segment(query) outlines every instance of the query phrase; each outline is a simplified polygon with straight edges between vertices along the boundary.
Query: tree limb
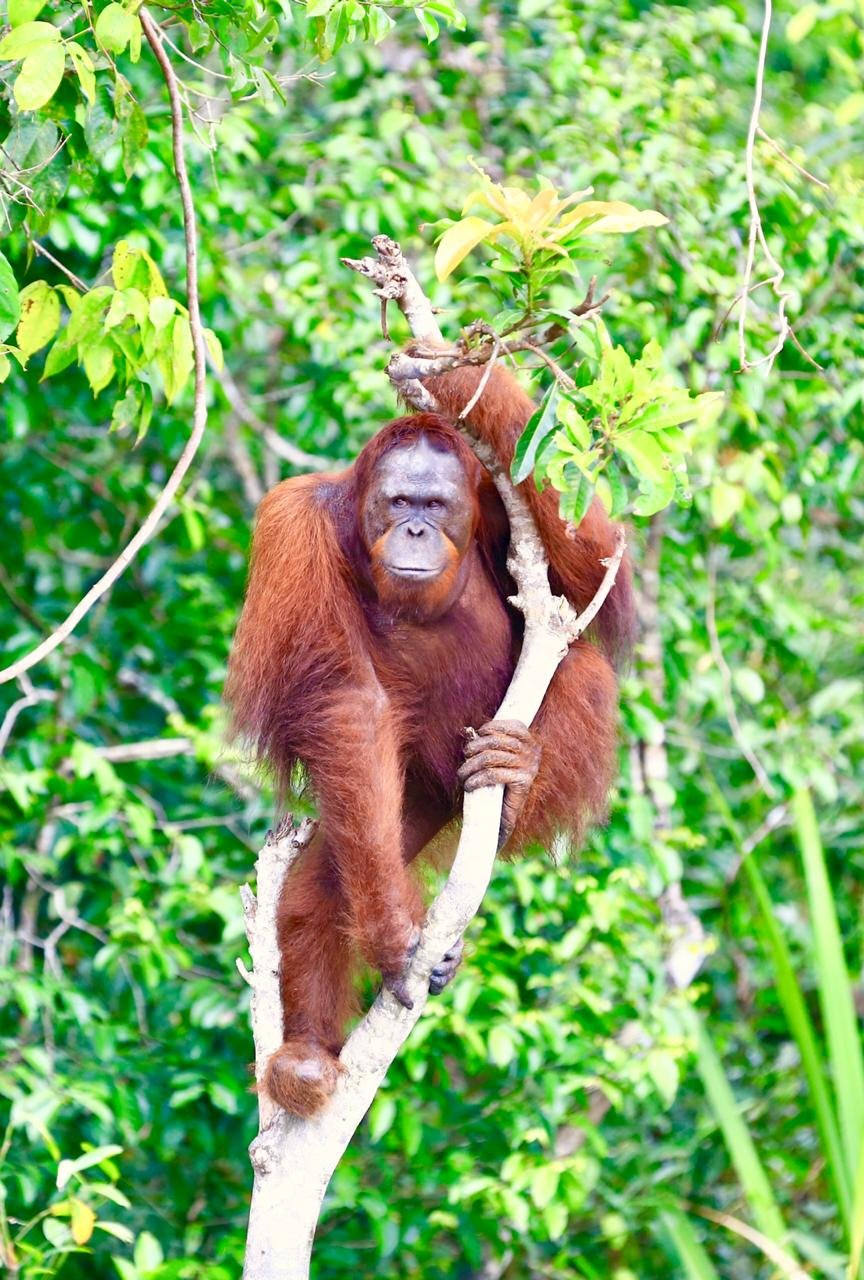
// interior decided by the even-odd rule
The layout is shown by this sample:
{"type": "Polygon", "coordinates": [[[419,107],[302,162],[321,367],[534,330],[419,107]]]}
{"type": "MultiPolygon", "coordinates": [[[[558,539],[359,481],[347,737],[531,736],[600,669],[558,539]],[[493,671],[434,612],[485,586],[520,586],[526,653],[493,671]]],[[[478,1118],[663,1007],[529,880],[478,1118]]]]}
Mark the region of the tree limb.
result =
{"type": "MultiPolygon", "coordinates": [[[[504,792],[498,785],[468,793],[464,799],[462,833],[448,880],[429,910],[404,983],[413,1006],[407,1009],[384,989],[341,1051],[343,1072],[328,1107],[308,1119],[298,1119],[277,1108],[263,1093],[259,1095],[260,1130],[250,1149],[254,1180],[243,1280],[307,1280],[312,1243],[323,1197],[333,1172],[391,1064],[425,1007],[431,970],[462,935],[480,906],[493,871],[504,792]]],[[[570,643],[587,627],[613,586],[626,544],[622,533],[595,598],[580,616],[566,600],[551,595],[545,551],[528,507],[491,451],[470,440],[480,459],[489,468],[511,520],[508,566],[519,591],[513,602],[525,615],[525,635],[516,671],[496,717],[532,723],[549,684],[570,643]]],[[[243,895],[254,973],[244,976],[253,986],[253,1031],[256,1049],[256,1077],[260,1082],[267,1060],[281,1040],[275,909],[283,876],[298,842],[308,843],[308,828],[265,844],[258,865],[258,904],[247,886],[243,895]]],[[[373,240],[379,258],[347,263],[375,282],[377,296],[397,301],[417,338],[438,344],[443,340],[431,307],[396,243],[380,235],[373,240]]],[[[419,360],[402,364],[396,355],[387,370],[404,398],[426,407],[436,402],[417,379],[426,371],[419,360]]]]}
{"type": "Polygon", "coordinates": [[[142,27],[166,82],[171,108],[174,167],[179,189],[183,213],[187,281],[187,303],[194,356],[194,396],[192,428],[189,438],[168,480],[143,524],[107,570],[81,599],[62,623],[36,647],[12,664],[0,670],[0,684],[17,678],[55,650],[74,630],[80,622],[116,581],[155,532],[163,515],[173,500],[190,467],[203,437],[207,419],[206,388],[206,347],[200,313],[197,264],[197,233],[194,206],[184,153],[182,104],[177,80],[163,47],[159,29],[143,6],[139,11],[142,27]]]}

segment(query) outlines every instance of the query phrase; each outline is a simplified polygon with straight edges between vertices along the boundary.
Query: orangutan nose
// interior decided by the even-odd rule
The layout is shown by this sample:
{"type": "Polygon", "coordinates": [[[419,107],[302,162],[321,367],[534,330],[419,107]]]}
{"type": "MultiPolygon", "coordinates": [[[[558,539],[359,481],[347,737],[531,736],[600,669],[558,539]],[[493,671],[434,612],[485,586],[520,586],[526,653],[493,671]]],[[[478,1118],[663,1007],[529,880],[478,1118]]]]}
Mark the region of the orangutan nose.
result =
{"type": "Polygon", "coordinates": [[[416,521],[407,523],[406,530],[409,536],[418,538],[423,536],[425,531],[422,522],[416,521]]]}

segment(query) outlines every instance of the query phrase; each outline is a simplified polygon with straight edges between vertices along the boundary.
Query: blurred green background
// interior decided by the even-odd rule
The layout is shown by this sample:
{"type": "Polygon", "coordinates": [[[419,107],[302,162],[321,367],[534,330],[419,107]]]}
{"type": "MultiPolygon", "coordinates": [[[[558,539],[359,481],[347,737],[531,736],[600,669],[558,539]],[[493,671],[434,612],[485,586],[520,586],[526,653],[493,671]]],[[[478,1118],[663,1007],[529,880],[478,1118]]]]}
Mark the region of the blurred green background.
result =
{"type": "MultiPolygon", "coordinates": [[[[634,524],[645,643],[623,685],[622,773],[610,823],[574,861],[499,866],[457,983],[428,1008],[335,1176],[320,1225],[313,1275],[445,1278],[853,1277],[864,1224],[862,988],[862,630],[864,495],[862,278],[864,5],[858,0],[776,5],[761,125],[755,174],[766,238],[784,268],[797,346],[789,341],[773,367],[740,374],[734,303],[743,276],[748,229],[744,158],[762,5],[538,0],[392,7],[221,0],[152,9],[185,59],[169,47],[189,111],[188,152],[200,222],[202,310],[225,350],[225,373],[209,378],[210,424],[187,486],[142,554],[60,651],[0,694],[0,719],[22,697],[29,701],[4,723],[0,777],[2,1044],[0,1134],[0,1255],[11,1275],[226,1280],[240,1272],[250,1175],[245,1149],[255,1130],[246,993],[234,964],[245,951],[239,893],[272,815],[271,803],[221,747],[219,701],[229,643],[241,601],[252,510],[263,489],[306,465],[346,459],[395,411],[374,299],[339,256],[361,256],[378,230],[399,238],[435,298],[446,332],[497,307],[479,256],[444,286],[432,284],[432,222],[459,214],[477,160],[498,180],[548,179],[665,212],[668,227],[612,240],[599,272],[610,334],[636,356],[652,338],[681,386],[724,392],[726,407],[691,458],[692,505],[634,524]],[[714,946],[693,990],[676,994],[663,976],[670,941],[656,901],[678,879],[714,946]],[[166,741],[164,758],[130,759],[131,746],[166,741]]],[[[146,516],[189,432],[191,392],[158,404],[143,439],[116,413],[117,383],[94,395],[76,364],[43,382],[41,354],[1,385],[0,633],[10,661],[59,623],[146,516]]],[[[21,64],[0,62],[0,244],[21,285],[66,277],[28,246],[33,238],[89,286],[102,282],[118,240],[150,250],[174,296],[183,297],[183,244],[164,85],[147,46],[136,63],[121,46],[99,59],[92,104],[70,73],[42,110],[18,113],[10,88],[21,64]]],[[[751,296],[747,340],[754,360],[773,345],[777,303],[766,286],[751,296]]],[[[90,47],[91,5],[53,0],[39,15],[90,47]]]]}

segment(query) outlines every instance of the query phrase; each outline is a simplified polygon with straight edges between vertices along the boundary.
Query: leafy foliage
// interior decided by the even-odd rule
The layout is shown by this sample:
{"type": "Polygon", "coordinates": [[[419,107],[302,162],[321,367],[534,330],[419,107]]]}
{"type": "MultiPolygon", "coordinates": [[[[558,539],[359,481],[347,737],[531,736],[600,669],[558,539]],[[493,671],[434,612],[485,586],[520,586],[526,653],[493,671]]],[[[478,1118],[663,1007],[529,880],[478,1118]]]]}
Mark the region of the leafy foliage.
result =
{"type": "MultiPolygon", "coordinates": [[[[864,1232],[864,1179],[831,1144],[847,1079],[828,1042],[825,994],[843,998],[824,930],[829,902],[809,890],[789,800],[805,785],[812,797],[849,992],[860,1006],[864,692],[861,658],[864,343],[856,272],[862,245],[861,20],[855,3],[775,4],[761,125],[753,162],[765,233],[785,269],[795,335],[821,372],[790,342],[772,368],[741,374],[734,320],[750,221],[743,158],[762,10],[758,4],[495,4],[323,7],[216,0],[150,11],[188,62],[167,45],[188,106],[189,155],[201,228],[202,312],[227,353],[225,373],[210,377],[211,421],[193,479],[141,556],[65,646],[2,697],[3,746],[0,804],[3,1136],[0,1250],[26,1275],[226,1280],[239,1274],[252,1126],[239,901],[271,804],[220,751],[218,701],[257,492],[295,469],[273,442],[338,465],[394,411],[382,371],[388,355],[365,286],[338,265],[382,229],[409,246],[425,281],[437,224],[476,187],[470,155],[499,186],[537,194],[537,173],[564,193],[592,184],[603,200],[663,211],[669,222],[631,235],[586,235],[563,273],[538,284],[534,336],[567,319],[547,349],[577,383],[549,397],[535,457],[572,449],[625,512],[650,499],[600,416],[622,408],[592,384],[639,377],[659,413],[689,410],[656,472],[693,498],[634,524],[647,619],[657,586],[658,642],[625,680],[622,777],[609,825],[573,865],[501,867],[457,985],[427,1012],[336,1176],[320,1229],[315,1266],[327,1276],[520,1276],[768,1278],[776,1267],[739,1229],[756,1227],[728,1126],[705,1092],[686,1002],[667,988],[656,896],[677,877],[715,942],[697,991],[699,1014],[784,1224],[783,1250],[815,1276],[844,1280],[864,1232]],[[611,296],[600,323],[569,324],[591,273],[611,296]],[[665,744],[668,772],[646,789],[640,763],[665,744]],[[106,1154],[57,1185],[61,1162],[106,1154]],[[136,760],[123,750],[156,740],[164,754],[136,760]],[[762,764],[768,795],[745,750],[762,764]]],[[[173,326],[183,315],[183,248],[163,81],[132,20],[62,1],[10,0],[4,40],[30,22],[57,30],[40,47],[63,52],[61,77],[42,107],[21,109],[15,90],[26,56],[0,63],[0,285],[2,636],[10,660],[31,648],[76,602],[146,515],[188,433],[189,389],[173,366],[173,326]],[[134,281],[111,274],[121,243],[137,253],[134,281]],[[78,307],[100,289],[95,320],[68,338],[78,307]],[[64,369],[43,375],[64,337],[74,349],[64,369]],[[104,377],[110,350],[114,377],[95,398],[88,372],[104,377]]],[[[501,332],[526,317],[517,242],[500,235],[430,287],[448,333],[483,315],[501,332]]],[[[751,294],[747,338],[756,352],[774,344],[777,312],[769,285],[751,294]]],[[[554,379],[545,364],[533,379],[538,405],[554,379]]],[[[505,219],[486,205],[467,210],[495,226],[505,219]]]]}

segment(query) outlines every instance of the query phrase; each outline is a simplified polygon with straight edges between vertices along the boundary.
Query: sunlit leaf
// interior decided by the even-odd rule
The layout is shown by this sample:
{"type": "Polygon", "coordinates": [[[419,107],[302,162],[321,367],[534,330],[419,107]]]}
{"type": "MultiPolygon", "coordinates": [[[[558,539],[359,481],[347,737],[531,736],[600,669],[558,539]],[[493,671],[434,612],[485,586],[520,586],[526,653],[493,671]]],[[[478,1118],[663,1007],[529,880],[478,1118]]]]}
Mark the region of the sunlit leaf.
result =
{"type": "Polygon", "coordinates": [[[618,201],[590,201],[578,205],[561,219],[561,225],[569,228],[587,219],[596,219],[585,229],[584,234],[588,235],[610,233],[628,233],[645,227],[660,226],[668,223],[668,218],[655,210],[639,210],[629,204],[618,201]]]}
{"type": "Polygon", "coordinates": [[[10,334],[17,324],[20,317],[19,288],[13,272],[6,258],[0,250],[0,340],[4,339],[10,334]]]}
{"type": "Polygon", "coordinates": [[[95,100],[96,91],[95,72],[93,60],[85,48],[76,42],[68,41],[66,48],[81,85],[82,91],[87,99],[92,104],[95,100]]]}
{"type": "Polygon", "coordinates": [[[25,57],[13,86],[13,91],[17,104],[22,111],[35,110],[40,108],[50,101],[60,84],[65,66],[65,50],[63,45],[58,43],[45,43],[40,45],[25,57]]]}
{"type": "Polygon", "coordinates": [[[123,52],[133,37],[135,21],[134,15],[117,3],[111,2],[97,16],[94,28],[95,38],[101,46],[112,53],[118,54],[123,52]]]}
{"type": "Polygon", "coordinates": [[[76,1244],[83,1245],[89,1241],[92,1235],[97,1215],[91,1207],[77,1198],[73,1198],[70,1203],[71,1207],[71,1227],[72,1237],[76,1244]]]}
{"type": "Polygon", "coordinates": [[[487,240],[492,241],[501,231],[501,226],[475,216],[469,216],[456,223],[446,231],[437,245],[434,262],[436,274],[439,281],[445,280],[470,252],[480,243],[487,240]]]}
{"type": "Polygon", "coordinates": [[[20,300],[21,317],[18,325],[16,337],[17,345],[26,359],[51,341],[57,332],[60,321],[60,300],[55,290],[46,281],[38,280],[27,286],[21,291],[20,300]]]}
{"type": "Polygon", "coordinates": [[[0,59],[22,59],[46,45],[59,45],[61,41],[61,34],[58,28],[51,24],[43,21],[28,21],[16,27],[0,41],[0,59]]]}

